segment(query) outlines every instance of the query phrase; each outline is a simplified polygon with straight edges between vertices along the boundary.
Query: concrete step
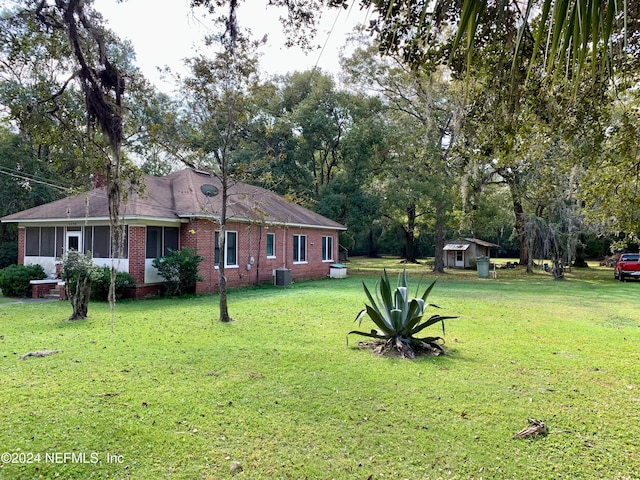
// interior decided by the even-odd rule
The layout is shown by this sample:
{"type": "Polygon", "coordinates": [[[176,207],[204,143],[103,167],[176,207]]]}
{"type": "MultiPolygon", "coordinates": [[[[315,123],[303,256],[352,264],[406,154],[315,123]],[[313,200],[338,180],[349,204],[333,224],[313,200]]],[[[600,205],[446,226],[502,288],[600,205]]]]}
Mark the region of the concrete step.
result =
{"type": "Polygon", "coordinates": [[[44,298],[53,299],[61,299],[62,295],[61,290],[65,287],[57,286],[52,288],[48,291],[48,292],[44,294],[44,298]]]}

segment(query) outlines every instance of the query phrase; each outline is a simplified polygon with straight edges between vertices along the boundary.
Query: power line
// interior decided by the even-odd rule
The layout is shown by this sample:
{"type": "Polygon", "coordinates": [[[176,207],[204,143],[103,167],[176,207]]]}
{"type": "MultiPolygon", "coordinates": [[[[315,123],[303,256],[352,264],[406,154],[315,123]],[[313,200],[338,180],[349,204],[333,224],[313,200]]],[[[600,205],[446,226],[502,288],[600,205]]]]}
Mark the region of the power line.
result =
{"type": "Polygon", "coordinates": [[[0,167],[0,174],[2,174],[13,177],[18,179],[27,181],[37,183],[68,192],[69,188],[56,184],[55,184],[50,181],[38,180],[35,176],[29,177],[29,174],[21,173],[18,171],[9,169],[5,167],[0,167]]]}

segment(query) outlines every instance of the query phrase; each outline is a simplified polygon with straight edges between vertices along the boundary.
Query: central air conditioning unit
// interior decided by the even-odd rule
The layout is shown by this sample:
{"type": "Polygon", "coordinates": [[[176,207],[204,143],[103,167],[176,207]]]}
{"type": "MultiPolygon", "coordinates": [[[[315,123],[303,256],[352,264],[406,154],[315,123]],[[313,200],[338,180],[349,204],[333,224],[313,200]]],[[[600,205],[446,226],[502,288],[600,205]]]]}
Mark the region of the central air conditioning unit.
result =
{"type": "Polygon", "coordinates": [[[283,287],[287,287],[291,285],[291,269],[279,268],[274,270],[274,282],[276,286],[283,287]]]}

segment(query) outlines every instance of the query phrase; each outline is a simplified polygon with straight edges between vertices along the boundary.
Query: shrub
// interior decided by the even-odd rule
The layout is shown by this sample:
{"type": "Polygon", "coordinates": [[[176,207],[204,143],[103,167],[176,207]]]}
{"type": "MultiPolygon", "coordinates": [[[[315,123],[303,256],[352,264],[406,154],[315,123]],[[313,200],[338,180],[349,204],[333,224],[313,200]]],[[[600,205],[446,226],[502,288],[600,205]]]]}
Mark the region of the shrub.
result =
{"type": "Polygon", "coordinates": [[[363,287],[371,305],[365,304],[365,308],[360,312],[356,318],[360,326],[366,313],[378,328],[368,332],[352,331],[347,334],[354,334],[384,340],[379,351],[383,352],[390,349],[395,349],[405,358],[415,358],[416,352],[423,352],[438,355],[445,352],[439,343],[443,341],[442,337],[429,337],[417,338],[416,335],[427,327],[440,322],[444,333],[444,319],[457,318],[434,315],[425,321],[421,321],[428,306],[438,307],[425,302],[436,282],[430,284],[420,298],[409,299],[408,288],[408,283],[406,271],[399,275],[397,286],[393,293],[386,271],[384,269],[379,285],[379,296],[376,291],[376,301],[363,281],[363,287]]]}
{"type": "Polygon", "coordinates": [[[475,270],[477,270],[477,261],[478,261],[476,257],[470,257],[468,260],[469,268],[475,270]]]}
{"type": "Polygon", "coordinates": [[[182,295],[188,293],[195,293],[196,281],[202,281],[202,277],[198,275],[198,266],[205,258],[197,254],[195,249],[185,247],[180,250],[170,250],[169,254],[164,257],[157,258],[153,260],[152,265],[157,269],[159,274],[167,281],[167,295],[182,295]]]}
{"type": "Polygon", "coordinates": [[[24,266],[26,265],[17,264],[6,267],[0,271],[0,287],[4,296],[13,297],[31,297],[31,290],[30,280],[38,280],[46,278],[47,276],[42,266],[37,264],[24,266]]]}
{"type": "MultiPolygon", "coordinates": [[[[96,272],[91,287],[91,299],[98,301],[108,301],[108,295],[110,286],[111,276],[110,268],[106,266],[96,268],[96,272]]],[[[135,281],[131,275],[126,272],[116,272],[115,289],[115,296],[116,300],[120,300],[127,295],[129,289],[135,287],[135,281]]]]}

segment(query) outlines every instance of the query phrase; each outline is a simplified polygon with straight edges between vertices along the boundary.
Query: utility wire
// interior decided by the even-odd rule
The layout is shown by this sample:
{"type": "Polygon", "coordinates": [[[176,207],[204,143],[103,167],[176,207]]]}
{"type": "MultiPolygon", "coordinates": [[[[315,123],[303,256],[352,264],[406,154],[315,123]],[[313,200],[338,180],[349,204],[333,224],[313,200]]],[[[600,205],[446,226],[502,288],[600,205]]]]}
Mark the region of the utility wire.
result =
{"type": "Polygon", "coordinates": [[[52,183],[49,181],[40,180],[34,177],[29,177],[28,174],[22,174],[18,171],[7,169],[4,167],[0,167],[0,174],[2,174],[13,177],[18,179],[27,181],[37,183],[68,192],[69,188],[59,185],[52,183]]]}

